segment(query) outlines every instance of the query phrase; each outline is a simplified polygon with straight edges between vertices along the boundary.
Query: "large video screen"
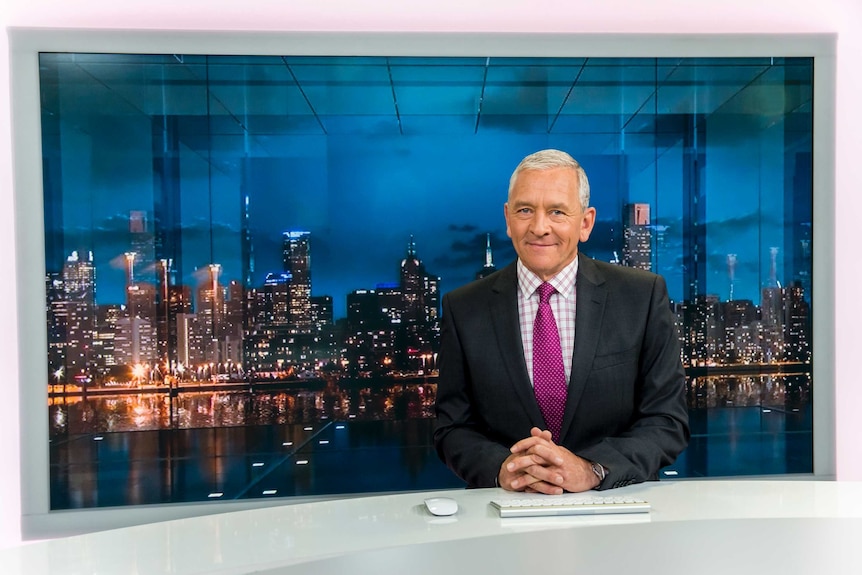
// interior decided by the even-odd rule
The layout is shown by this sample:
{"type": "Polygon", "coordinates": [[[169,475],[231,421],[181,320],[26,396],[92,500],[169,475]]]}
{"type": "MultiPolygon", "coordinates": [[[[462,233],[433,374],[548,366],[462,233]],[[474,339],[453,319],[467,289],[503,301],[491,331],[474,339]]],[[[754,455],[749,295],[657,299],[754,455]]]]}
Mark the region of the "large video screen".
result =
{"type": "Polygon", "coordinates": [[[446,488],[464,485],[438,459],[432,444],[442,294],[510,263],[515,257],[503,218],[509,175],[523,156],[546,147],[566,150],[586,168],[597,213],[596,229],[581,250],[593,258],[654,271],[666,278],[681,343],[693,437],[688,450],[661,475],[668,478],[812,473],[812,243],[814,58],[797,57],[667,58],[348,56],[43,53],[39,57],[45,240],[45,295],[48,381],[43,382],[49,426],[50,506],[52,510],[446,488]]]}

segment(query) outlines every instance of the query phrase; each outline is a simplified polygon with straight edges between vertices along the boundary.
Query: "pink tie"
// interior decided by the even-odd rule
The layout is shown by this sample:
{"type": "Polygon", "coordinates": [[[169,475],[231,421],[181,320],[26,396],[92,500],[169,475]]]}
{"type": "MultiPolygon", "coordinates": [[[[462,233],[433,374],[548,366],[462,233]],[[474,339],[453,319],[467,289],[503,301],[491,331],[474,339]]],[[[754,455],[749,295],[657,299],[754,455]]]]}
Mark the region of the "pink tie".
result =
{"type": "Polygon", "coordinates": [[[553,286],[546,282],[538,287],[540,302],[534,325],[533,342],[533,368],[534,390],[542,415],[555,443],[558,442],[561,428],[567,393],[567,388],[559,335],[552,309],[549,303],[551,295],[557,291],[553,286]]]}

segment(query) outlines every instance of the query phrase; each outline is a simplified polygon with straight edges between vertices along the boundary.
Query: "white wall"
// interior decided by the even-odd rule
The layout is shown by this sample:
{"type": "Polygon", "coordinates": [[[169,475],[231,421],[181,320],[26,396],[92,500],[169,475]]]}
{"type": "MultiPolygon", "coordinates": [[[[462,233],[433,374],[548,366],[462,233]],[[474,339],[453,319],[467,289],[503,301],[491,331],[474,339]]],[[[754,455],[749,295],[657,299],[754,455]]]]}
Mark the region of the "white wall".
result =
{"type": "MultiPolygon", "coordinates": [[[[862,210],[862,164],[853,152],[862,151],[862,53],[862,2],[858,0],[603,0],[436,0],[424,2],[405,0],[241,0],[75,0],[5,0],[0,3],[0,25],[34,27],[204,29],[217,30],[348,31],[557,32],[673,33],[816,32],[838,33],[836,217],[836,243],[836,316],[837,458],[839,479],[862,480],[862,445],[853,421],[862,400],[854,354],[862,340],[856,325],[862,318],[855,305],[862,275],[855,229],[862,210]]],[[[0,548],[20,540],[18,462],[19,457],[17,355],[13,342],[16,318],[14,284],[9,277],[0,283],[0,399],[0,548]]],[[[4,40],[0,46],[0,245],[6,258],[3,269],[15,269],[9,258],[14,240],[8,72],[8,43],[4,40]]]]}

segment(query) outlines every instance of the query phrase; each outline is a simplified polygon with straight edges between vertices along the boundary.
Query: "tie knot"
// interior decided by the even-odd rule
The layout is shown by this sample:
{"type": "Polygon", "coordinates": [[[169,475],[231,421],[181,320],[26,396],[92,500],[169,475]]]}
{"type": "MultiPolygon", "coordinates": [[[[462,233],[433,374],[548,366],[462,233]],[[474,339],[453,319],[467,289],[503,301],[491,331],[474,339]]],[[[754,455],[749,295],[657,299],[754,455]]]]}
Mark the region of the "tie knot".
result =
{"type": "Polygon", "coordinates": [[[540,299],[540,303],[544,304],[548,303],[551,295],[556,292],[556,289],[550,284],[544,281],[537,289],[540,299]]]}

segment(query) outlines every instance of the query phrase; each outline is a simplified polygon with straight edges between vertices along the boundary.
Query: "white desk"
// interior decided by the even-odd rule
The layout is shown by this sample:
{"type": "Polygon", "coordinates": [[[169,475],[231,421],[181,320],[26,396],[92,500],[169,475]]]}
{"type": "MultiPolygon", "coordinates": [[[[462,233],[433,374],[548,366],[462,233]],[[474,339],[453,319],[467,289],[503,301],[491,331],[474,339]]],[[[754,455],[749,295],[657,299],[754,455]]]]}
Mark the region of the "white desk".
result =
{"type": "Polygon", "coordinates": [[[457,490],[360,498],[282,506],[164,522],[34,543],[0,551],[2,574],[128,573],[133,574],[342,573],[346,575],[396,573],[451,575],[462,573],[540,573],[551,569],[560,573],[590,573],[627,572],[673,574],[733,573],[828,574],[862,572],[862,483],[815,481],[731,481],[693,480],[637,485],[605,493],[637,495],[653,504],[651,513],[629,515],[500,519],[487,502],[502,490],[457,490]],[[431,494],[454,497],[461,510],[453,517],[433,517],[423,508],[423,499],[431,494]]]}

